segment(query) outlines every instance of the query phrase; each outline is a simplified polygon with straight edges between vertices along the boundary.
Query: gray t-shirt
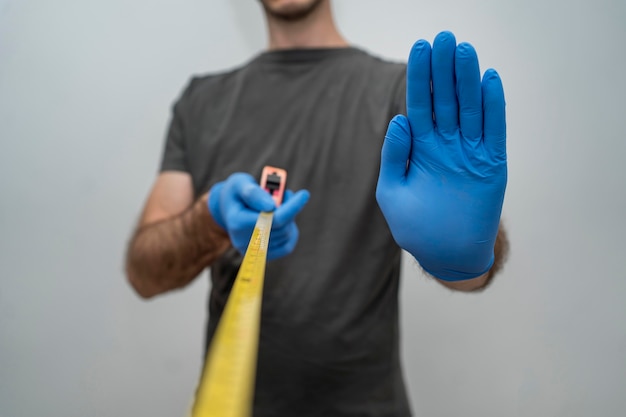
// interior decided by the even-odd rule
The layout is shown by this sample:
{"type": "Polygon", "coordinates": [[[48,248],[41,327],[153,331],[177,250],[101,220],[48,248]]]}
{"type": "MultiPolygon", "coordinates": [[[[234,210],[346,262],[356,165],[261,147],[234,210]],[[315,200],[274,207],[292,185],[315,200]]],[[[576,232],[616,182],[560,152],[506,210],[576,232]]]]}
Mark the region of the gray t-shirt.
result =
{"type": "MultiPolygon", "coordinates": [[[[405,65],[386,62],[355,48],[271,51],[263,53],[242,67],[229,72],[192,79],[175,106],[161,169],[190,172],[197,197],[234,172],[247,172],[258,178],[264,164],[287,169],[289,189],[310,189],[311,199],[297,219],[301,237],[293,254],[268,263],[264,291],[254,411],[254,417],[359,416],[410,416],[400,365],[397,298],[401,252],[393,239],[375,199],[381,147],[389,120],[397,113],[404,113],[405,65]]],[[[207,341],[212,337],[242,257],[233,249],[212,266],[207,341]]]]}

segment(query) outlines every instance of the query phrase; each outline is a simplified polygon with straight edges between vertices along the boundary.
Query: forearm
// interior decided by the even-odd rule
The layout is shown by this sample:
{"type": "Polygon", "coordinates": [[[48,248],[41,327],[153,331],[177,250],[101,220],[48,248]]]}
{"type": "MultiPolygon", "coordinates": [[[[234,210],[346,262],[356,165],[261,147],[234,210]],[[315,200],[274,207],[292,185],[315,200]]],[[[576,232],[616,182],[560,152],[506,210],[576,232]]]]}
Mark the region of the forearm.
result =
{"type": "Polygon", "coordinates": [[[140,296],[146,298],[187,285],[205,268],[211,264],[231,245],[227,233],[214,222],[206,206],[206,195],[180,214],[164,220],[138,227],[130,241],[126,258],[126,271],[129,282],[140,296]]]}
{"type": "Polygon", "coordinates": [[[508,255],[509,249],[509,244],[506,231],[502,224],[500,224],[494,248],[494,262],[490,270],[486,273],[478,277],[472,279],[459,281],[446,281],[438,279],[437,281],[448,288],[453,290],[466,292],[481,291],[487,288],[492,281],[494,276],[502,269],[508,255]]]}

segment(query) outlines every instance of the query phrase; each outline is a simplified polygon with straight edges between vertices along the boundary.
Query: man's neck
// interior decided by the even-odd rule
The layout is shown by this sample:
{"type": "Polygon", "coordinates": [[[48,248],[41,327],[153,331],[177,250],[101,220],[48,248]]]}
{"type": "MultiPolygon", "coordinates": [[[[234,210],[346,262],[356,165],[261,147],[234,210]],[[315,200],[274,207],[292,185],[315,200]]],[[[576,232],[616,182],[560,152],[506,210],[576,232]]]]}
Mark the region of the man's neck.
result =
{"type": "Polygon", "coordinates": [[[304,48],[336,48],[349,46],[347,42],[339,32],[334,22],[330,6],[330,2],[323,2],[320,6],[309,15],[300,20],[294,21],[283,21],[269,15],[267,15],[267,22],[269,34],[269,50],[304,48]]]}

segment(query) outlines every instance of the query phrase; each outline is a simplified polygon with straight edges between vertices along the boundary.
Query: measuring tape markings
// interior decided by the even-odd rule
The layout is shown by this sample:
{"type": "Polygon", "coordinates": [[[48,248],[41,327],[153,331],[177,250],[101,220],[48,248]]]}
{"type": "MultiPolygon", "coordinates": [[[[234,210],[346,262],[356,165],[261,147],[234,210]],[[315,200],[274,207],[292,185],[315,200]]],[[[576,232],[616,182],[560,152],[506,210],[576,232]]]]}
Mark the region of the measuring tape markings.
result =
{"type": "MultiPolygon", "coordinates": [[[[195,403],[192,410],[192,417],[250,417],[253,399],[259,338],[262,295],[268,246],[273,216],[272,212],[260,212],[251,237],[250,242],[211,344],[195,403]]],[[[281,203],[285,187],[286,171],[277,168],[265,167],[263,171],[261,186],[270,192],[277,205],[281,203]]]]}

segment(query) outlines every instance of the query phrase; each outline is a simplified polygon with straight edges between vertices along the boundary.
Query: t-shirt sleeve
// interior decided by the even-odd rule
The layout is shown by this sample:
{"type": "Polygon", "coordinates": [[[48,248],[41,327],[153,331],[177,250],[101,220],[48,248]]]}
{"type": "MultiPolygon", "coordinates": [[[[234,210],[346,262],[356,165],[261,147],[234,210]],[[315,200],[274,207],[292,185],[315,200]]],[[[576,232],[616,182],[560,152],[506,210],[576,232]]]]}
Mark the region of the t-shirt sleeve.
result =
{"type": "Polygon", "coordinates": [[[160,172],[169,171],[176,171],[191,172],[188,165],[187,154],[186,136],[189,114],[188,110],[189,104],[189,97],[193,79],[187,86],[172,108],[172,114],[165,141],[160,169],[160,172]]]}

